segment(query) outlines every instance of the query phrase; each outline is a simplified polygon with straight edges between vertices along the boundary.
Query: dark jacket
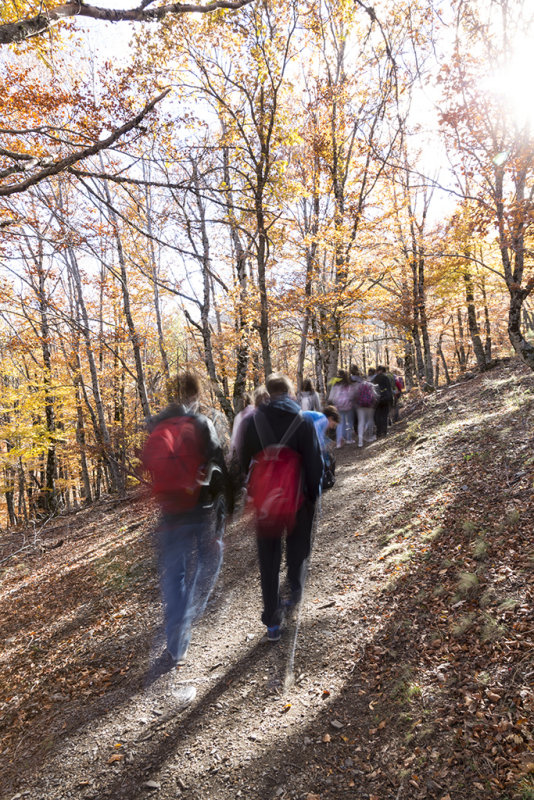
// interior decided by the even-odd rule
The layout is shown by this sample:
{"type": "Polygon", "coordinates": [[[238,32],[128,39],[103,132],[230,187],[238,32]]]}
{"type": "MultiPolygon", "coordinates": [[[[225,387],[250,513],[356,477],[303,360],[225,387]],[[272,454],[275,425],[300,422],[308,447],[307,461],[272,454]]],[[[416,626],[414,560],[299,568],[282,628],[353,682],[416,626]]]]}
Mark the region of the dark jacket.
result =
{"type": "Polygon", "coordinates": [[[390,381],[385,373],[379,372],[373,377],[371,382],[377,386],[379,392],[378,401],[378,405],[382,405],[389,404],[393,398],[390,381]]]}
{"type": "MultiPolygon", "coordinates": [[[[247,475],[253,457],[263,449],[254,420],[256,415],[263,414],[276,440],[265,444],[278,444],[300,410],[299,406],[285,394],[272,400],[269,404],[260,406],[256,414],[249,419],[244,434],[240,457],[242,468],[247,475]]],[[[312,421],[303,416],[301,423],[293,433],[286,444],[293,450],[301,455],[302,461],[304,493],[309,500],[315,501],[319,494],[322,479],[323,463],[319,441],[312,421]]]]}
{"type": "Polygon", "coordinates": [[[195,417],[203,447],[203,455],[206,466],[213,465],[218,468],[214,472],[209,486],[203,487],[199,500],[199,505],[206,505],[219,493],[225,493],[227,511],[232,514],[234,507],[234,495],[222,448],[217,433],[213,424],[204,414],[191,414],[181,404],[172,403],[158,414],[149,418],[146,422],[146,426],[150,434],[161,421],[188,414],[195,417]]]}

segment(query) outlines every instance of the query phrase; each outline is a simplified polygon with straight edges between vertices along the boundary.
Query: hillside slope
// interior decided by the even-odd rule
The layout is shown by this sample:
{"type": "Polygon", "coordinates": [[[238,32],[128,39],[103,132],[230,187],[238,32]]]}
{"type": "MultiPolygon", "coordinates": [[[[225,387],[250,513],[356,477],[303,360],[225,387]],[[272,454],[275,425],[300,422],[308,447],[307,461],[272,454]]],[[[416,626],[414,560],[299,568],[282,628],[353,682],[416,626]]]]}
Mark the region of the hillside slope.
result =
{"type": "Polygon", "coordinates": [[[227,532],[224,569],[214,597],[194,635],[186,666],[170,672],[156,669],[162,644],[157,572],[151,542],[156,513],[140,499],[111,500],[57,521],[41,531],[2,534],[0,610],[2,797],[62,798],[177,798],[204,800],[287,798],[381,800],[414,798],[528,800],[534,796],[534,610],[534,376],[514,361],[413,404],[387,439],[360,450],[350,445],[339,452],[337,485],[325,496],[300,617],[290,620],[280,645],[263,644],[254,542],[242,521],[235,521],[227,532]],[[197,686],[197,701],[183,712],[173,703],[172,688],[184,682],[197,686]]]}

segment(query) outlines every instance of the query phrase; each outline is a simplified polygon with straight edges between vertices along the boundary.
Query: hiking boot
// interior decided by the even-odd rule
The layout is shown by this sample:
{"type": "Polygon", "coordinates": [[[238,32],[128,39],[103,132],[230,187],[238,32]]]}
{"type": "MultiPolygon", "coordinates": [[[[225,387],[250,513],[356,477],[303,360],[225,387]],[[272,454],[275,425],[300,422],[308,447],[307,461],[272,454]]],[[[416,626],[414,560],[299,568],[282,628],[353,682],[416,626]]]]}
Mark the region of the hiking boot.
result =
{"type": "Polygon", "coordinates": [[[276,642],[280,640],[281,636],[281,632],[280,625],[275,625],[273,626],[267,627],[266,639],[271,642],[276,642]]]}
{"type": "Polygon", "coordinates": [[[190,705],[195,700],[197,692],[196,688],[190,684],[187,684],[172,690],[173,699],[179,704],[180,708],[184,708],[190,705]]]}

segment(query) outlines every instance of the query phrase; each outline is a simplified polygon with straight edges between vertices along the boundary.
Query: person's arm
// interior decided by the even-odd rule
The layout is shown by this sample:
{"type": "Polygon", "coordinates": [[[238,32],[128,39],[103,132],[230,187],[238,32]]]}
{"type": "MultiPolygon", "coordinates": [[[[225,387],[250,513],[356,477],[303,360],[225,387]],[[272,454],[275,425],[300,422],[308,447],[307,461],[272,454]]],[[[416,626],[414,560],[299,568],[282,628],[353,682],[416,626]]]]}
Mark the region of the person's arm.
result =
{"type": "MultiPolygon", "coordinates": [[[[238,455],[244,475],[248,475],[250,464],[254,456],[261,448],[255,422],[255,413],[250,418],[246,420],[241,446],[238,452],[238,455]]],[[[256,414],[261,413],[261,411],[257,411],[256,414]]]]}
{"type": "Polygon", "coordinates": [[[213,422],[203,415],[197,417],[197,422],[200,426],[204,441],[206,456],[206,463],[213,465],[218,468],[219,472],[215,472],[210,483],[210,493],[212,496],[221,492],[225,494],[227,513],[232,515],[234,508],[235,502],[233,486],[228,469],[217,431],[213,422]]]}
{"type": "Polygon", "coordinates": [[[313,422],[305,418],[298,429],[300,450],[302,461],[306,494],[311,501],[315,501],[319,495],[323,472],[323,459],[319,439],[313,422]]]}

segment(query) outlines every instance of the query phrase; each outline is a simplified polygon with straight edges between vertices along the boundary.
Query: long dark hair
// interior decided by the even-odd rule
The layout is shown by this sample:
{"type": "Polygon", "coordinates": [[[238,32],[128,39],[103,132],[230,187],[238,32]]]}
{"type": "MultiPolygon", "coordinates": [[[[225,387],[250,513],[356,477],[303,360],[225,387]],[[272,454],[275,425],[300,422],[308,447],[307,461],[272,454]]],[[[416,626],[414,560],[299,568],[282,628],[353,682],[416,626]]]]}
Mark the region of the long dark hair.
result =
{"type": "Polygon", "coordinates": [[[302,391],[310,393],[314,393],[314,387],[310,379],[304,379],[302,385],[302,391]]]}

